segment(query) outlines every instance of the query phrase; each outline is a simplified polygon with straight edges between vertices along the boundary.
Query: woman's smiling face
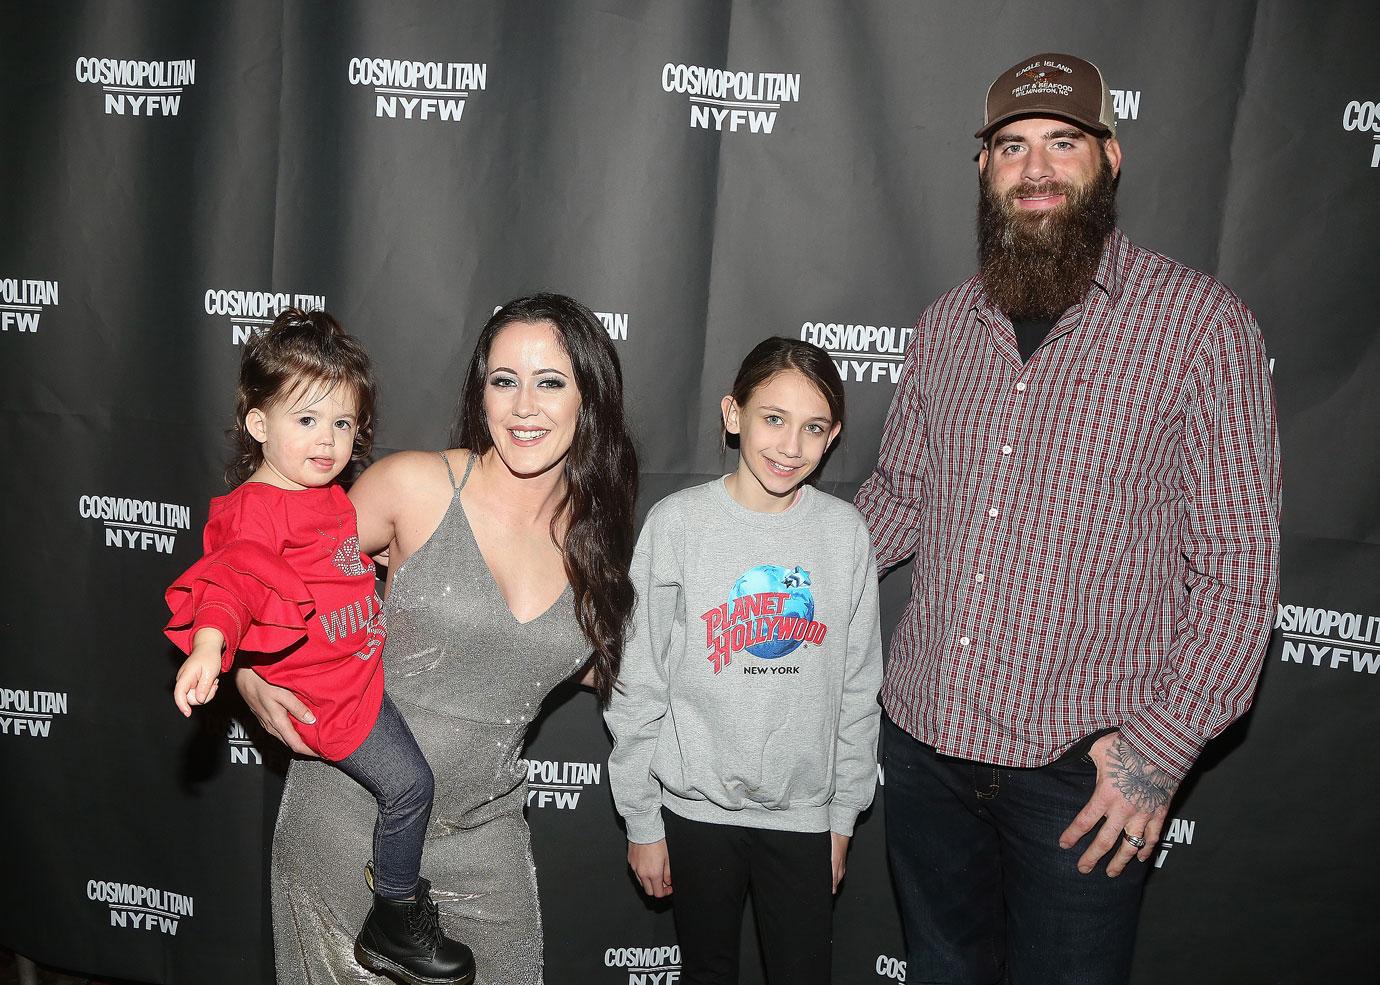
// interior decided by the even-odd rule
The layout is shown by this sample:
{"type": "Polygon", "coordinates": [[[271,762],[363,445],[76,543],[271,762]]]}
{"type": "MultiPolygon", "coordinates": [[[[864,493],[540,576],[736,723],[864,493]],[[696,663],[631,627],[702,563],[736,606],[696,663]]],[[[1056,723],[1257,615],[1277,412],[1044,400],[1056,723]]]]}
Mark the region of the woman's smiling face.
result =
{"type": "Polygon", "coordinates": [[[489,431],[499,457],[514,475],[535,477],[563,464],[574,438],[582,400],[570,360],[551,321],[509,323],[496,333],[488,353],[484,405],[489,431]]]}

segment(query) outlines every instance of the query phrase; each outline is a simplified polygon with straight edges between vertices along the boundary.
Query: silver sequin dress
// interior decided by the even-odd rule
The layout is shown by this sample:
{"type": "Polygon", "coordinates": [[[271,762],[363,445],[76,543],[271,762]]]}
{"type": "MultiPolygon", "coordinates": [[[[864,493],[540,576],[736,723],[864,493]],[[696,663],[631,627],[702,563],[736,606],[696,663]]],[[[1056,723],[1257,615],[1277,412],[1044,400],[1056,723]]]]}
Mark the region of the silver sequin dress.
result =
{"type": "MultiPolygon", "coordinates": [[[[481,985],[536,985],[542,981],[542,933],[529,831],[524,815],[527,783],[520,751],[529,724],[547,693],[586,662],[590,649],[577,623],[569,586],[546,613],[520,624],[512,615],[477,546],[458,496],[474,462],[471,458],[449,506],[437,530],[396,572],[385,607],[388,635],[383,655],[388,693],[409,724],[436,777],[435,801],[420,871],[430,881],[445,931],[473,948],[481,985]]],[[[381,981],[354,963],[353,942],[371,904],[362,869],[369,858],[376,805],[368,793],[332,766],[318,761],[295,761],[289,771],[272,849],[272,899],[277,978],[280,985],[381,981]]]]}

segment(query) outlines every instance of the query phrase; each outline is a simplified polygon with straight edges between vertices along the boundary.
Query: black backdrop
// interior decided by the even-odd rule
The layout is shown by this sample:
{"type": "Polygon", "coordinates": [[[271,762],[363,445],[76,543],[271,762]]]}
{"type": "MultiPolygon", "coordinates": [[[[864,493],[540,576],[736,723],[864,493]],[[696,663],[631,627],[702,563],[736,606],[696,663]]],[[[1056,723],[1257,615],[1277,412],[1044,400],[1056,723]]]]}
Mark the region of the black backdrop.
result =
{"type": "MultiPolygon", "coordinates": [[[[989,78],[1025,53],[1070,50],[1100,62],[1116,92],[1124,151],[1123,225],[1136,241],[1216,274],[1254,307],[1275,361],[1286,469],[1282,609],[1255,711],[1209,748],[1178,803],[1147,891],[1136,982],[1324,982],[1365,980],[1375,969],[1377,759],[1371,743],[1380,663],[1380,473],[1375,458],[1380,352],[1374,325],[1380,178],[1380,16],[1373,1],[867,2],[424,2],[22,3],[0,2],[0,362],[5,474],[0,523],[8,558],[0,588],[1,943],[49,963],[152,982],[270,982],[265,852],[280,787],[281,757],[229,695],[185,722],[168,697],[174,655],[161,640],[162,587],[197,555],[207,499],[218,492],[239,341],[289,300],[325,305],[370,346],[380,369],[384,448],[440,447],[476,331],[499,302],[540,289],[572,293],[603,313],[623,360],[644,470],[644,503],[721,471],[713,409],[746,349],[766,334],[799,335],[830,347],[848,379],[850,421],[822,484],[847,496],[871,467],[899,358],[918,310],[973,269],[974,132],[989,78]]],[[[530,817],[543,889],[549,983],[675,982],[672,921],[633,891],[603,769],[608,743],[590,694],[565,689],[533,732],[530,817]]],[[[837,915],[836,982],[904,980],[876,810],[861,823],[837,915]]],[[[887,630],[908,590],[904,571],[883,582],[887,630]]],[[[746,982],[761,982],[751,950],[746,982]]]]}

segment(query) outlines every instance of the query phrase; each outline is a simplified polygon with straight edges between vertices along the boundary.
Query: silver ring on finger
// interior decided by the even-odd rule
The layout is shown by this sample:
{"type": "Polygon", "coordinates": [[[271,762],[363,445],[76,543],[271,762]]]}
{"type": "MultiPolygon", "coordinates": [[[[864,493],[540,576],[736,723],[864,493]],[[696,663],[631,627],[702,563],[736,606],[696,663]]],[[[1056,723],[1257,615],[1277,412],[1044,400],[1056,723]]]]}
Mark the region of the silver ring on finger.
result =
{"type": "Polygon", "coordinates": [[[1124,839],[1137,850],[1144,848],[1147,843],[1143,837],[1134,835],[1127,831],[1123,831],[1123,835],[1124,839]]]}

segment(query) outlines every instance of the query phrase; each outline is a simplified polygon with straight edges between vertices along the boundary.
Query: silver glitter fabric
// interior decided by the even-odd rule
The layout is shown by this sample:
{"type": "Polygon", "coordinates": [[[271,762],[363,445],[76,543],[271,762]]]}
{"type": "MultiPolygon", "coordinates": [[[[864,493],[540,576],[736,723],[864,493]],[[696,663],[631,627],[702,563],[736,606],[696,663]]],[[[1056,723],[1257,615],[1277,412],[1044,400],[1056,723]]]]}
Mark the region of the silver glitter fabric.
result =
{"type": "MultiPolygon", "coordinates": [[[[475,953],[478,983],[485,985],[537,985],[542,982],[542,939],[535,873],[525,817],[526,768],[519,755],[525,733],[547,692],[586,662],[590,649],[578,626],[569,587],[547,612],[524,624],[514,619],[479,551],[461,504],[458,488],[436,532],[396,573],[385,608],[389,635],[383,653],[388,693],[408,722],[436,777],[436,795],[422,863],[446,933],[467,943],[475,953]]],[[[369,794],[330,764],[297,760],[289,771],[272,850],[272,906],[278,983],[288,985],[381,981],[353,961],[353,942],[372,902],[362,871],[369,857],[376,806],[369,794]]]]}

